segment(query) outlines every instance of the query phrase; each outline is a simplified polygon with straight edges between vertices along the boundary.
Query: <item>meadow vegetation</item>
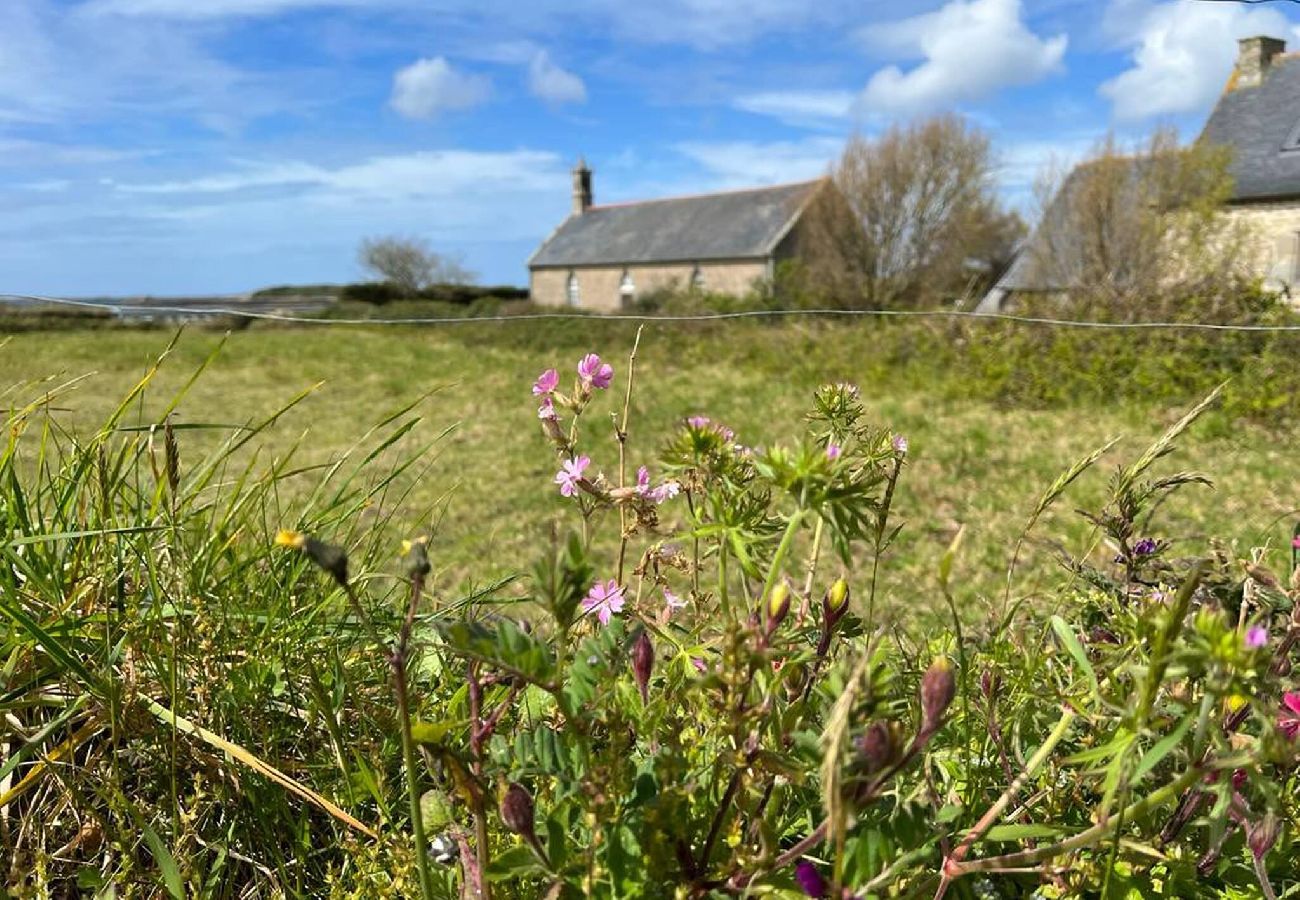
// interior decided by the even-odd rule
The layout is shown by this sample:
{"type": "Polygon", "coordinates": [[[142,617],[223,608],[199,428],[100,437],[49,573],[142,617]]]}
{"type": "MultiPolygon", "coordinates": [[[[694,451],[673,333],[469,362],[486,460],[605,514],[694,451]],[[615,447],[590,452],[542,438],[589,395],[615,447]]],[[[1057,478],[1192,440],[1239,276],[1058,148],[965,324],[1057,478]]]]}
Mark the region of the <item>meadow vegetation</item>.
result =
{"type": "Polygon", "coordinates": [[[158,332],[17,334],[0,349],[0,383],[9,384],[2,482],[0,835],[9,891],[23,897],[86,892],[182,896],[644,896],[767,895],[1060,896],[1103,887],[1110,895],[1249,896],[1295,888],[1294,645],[1292,413],[1280,400],[1298,379],[1285,334],[1118,336],[977,326],[650,323],[642,333],[631,383],[632,322],[462,324],[450,329],[255,328],[230,336],[184,334],[158,365],[158,332]]]}

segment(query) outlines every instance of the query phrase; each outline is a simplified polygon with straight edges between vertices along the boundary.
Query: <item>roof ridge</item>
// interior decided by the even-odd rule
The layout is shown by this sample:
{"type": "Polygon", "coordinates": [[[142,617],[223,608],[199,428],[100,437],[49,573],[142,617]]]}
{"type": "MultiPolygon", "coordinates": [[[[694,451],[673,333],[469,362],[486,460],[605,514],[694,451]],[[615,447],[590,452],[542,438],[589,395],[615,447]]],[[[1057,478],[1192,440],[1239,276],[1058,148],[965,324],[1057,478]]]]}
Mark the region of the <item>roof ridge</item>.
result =
{"type": "Polygon", "coordinates": [[[588,212],[601,209],[621,208],[659,203],[743,194],[777,190],[815,184],[824,180],[829,176],[822,176],[817,178],[761,186],[702,192],[639,200],[632,200],[610,203],[594,204],[588,208],[588,212]]]}

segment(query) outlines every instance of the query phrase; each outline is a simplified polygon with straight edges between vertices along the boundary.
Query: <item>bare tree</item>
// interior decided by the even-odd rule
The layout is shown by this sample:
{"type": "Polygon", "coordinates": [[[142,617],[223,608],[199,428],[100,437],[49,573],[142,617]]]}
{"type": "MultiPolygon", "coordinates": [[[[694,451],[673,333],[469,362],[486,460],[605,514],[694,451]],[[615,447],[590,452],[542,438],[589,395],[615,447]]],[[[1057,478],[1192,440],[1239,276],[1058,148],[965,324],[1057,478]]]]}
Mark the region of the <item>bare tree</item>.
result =
{"type": "Polygon", "coordinates": [[[359,259],[365,269],[392,283],[408,295],[413,295],[425,288],[437,283],[460,284],[472,283],[476,275],[464,266],[461,259],[440,254],[434,251],[424,239],[413,237],[388,236],[363,240],[359,252],[359,259]]]}
{"type": "Polygon", "coordinates": [[[801,248],[809,278],[847,304],[877,306],[920,305],[962,292],[974,274],[991,272],[1004,263],[1025,229],[1017,214],[1004,210],[996,194],[993,157],[988,136],[958,116],[940,116],[893,128],[877,139],[852,137],[832,173],[835,191],[821,193],[810,213],[801,248]]]}
{"type": "Polygon", "coordinates": [[[1103,141],[1088,160],[1063,177],[1059,168],[1041,177],[1037,191],[1042,211],[1039,225],[1027,250],[1026,281],[1048,292],[1070,295],[1077,302],[1102,307],[1114,317],[1135,318],[1162,311],[1167,302],[1183,303],[1193,295],[1210,302],[1232,296],[1248,279],[1245,230],[1222,211],[1232,191],[1229,150],[1200,142],[1182,148],[1173,130],[1160,130],[1132,153],[1124,153],[1111,136],[1103,141]]]}

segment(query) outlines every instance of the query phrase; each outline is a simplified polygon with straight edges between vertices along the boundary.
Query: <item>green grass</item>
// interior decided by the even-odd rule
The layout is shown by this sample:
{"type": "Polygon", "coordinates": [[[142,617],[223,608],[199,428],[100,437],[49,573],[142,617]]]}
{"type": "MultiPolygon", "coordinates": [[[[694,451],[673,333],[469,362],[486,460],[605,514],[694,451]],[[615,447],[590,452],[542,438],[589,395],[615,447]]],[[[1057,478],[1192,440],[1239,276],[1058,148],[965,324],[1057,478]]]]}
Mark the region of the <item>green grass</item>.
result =
{"type": "MultiPolygon", "coordinates": [[[[297,446],[297,464],[327,464],[379,417],[419,398],[420,426],[394,449],[400,453],[454,425],[427,473],[399,508],[366,510],[413,534],[430,526],[418,518],[426,508],[438,509],[434,555],[443,583],[461,585],[527,569],[564,507],[550,480],[557,464],[537,425],[528,388],[534,375],[552,364],[567,373],[587,349],[601,351],[624,374],[635,326],[594,320],[553,327],[527,322],[432,329],[376,328],[256,329],[235,333],[177,410],[177,423],[242,423],[268,415],[291,395],[321,385],[253,442],[263,466],[297,446]]],[[[859,384],[876,421],[909,435],[911,450],[895,513],[906,524],[884,583],[886,601],[912,606],[933,593],[935,563],[961,526],[966,527],[962,562],[966,598],[997,592],[1015,539],[1042,491],[1070,464],[1114,436],[1125,436],[1112,457],[1141,447],[1199,397],[1189,392],[1182,403],[1026,409],[970,400],[948,378],[917,367],[892,368],[878,355],[881,325],[648,325],[642,341],[629,447],[630,463],[652,462],[657,448],[643,438],[690,414],[705,413],[732,426],[744,444],[763,445],[790,439],[818,383],[845,380],[859,384]]],[[[1181,449],[1180,463],[1211,475],[1217,489],[1186,491],[1162,512],[1176,541],[1215,535],[1247,545],[1285,538],[1295,513],[1289,433],[1237,425],[1221,417],[1198,425],[1181,449]]],[[[55,417],[72,430],[95,427],[165,343],[159,332],[63,333],[17,335],[0,350],[0,383],[95,373],[59,404],[55,417]]],[[[1024,556],[1029,571],[1051,576],[1057,549],[1079,549],[1089,530],[1071,509],[1092,507],[1103,494],[1108,462],[1104,459],[1037,528],[1024,556]]],[[[221,341],[218,334],[186,333],[134,415],[149,422],[163,401],[221,341]]],[[[607,473],[617,469],[613,442],[588,431],[586,449],[607,473]]],[[[181,431],[182,453],[200,452],[217,441],[220,431],[181,431]]],[[[316,474],[307,472],[280,485],[280,492],[308,491],[316,474]]],[[[601,400],[610,411],[619,397],[601,400]]]]}
{"type": "MultiPolygon", "coordinates": [[[[144,384],[168,336],[156,330],[17,334],[0,347],[8,439],[0,451],[0,714],[0,848],[11,856],[5,882],[23,896],[51,883],[57,895],[110,883],[138,895],[241,896],[249,886],[300,896],[392,896],[415,893],[388,663],[346,610],[339,591],[297,555],[272,547],[276,528],[297,528],[346,545],[367,614],[383,638],[399,626],[398,540],[431,531],[436,609],[453,619],[480,586],[533,567],[557,520],[574,526],[576,515],[550,482],[557,463],[539,428],[529,387],[536,374],[552,364],[568,375],[583,352],[598,350],[618,368],[617,386],[584,417],[583,448],[607,474],[618,466],[607,413],[620,403],[635,326],[596,319],[564,323],[467,324],[444,329],[252,328],[229,336],[187,332],[144,384]],[[147,431],[174,404],[175,455],[163,430],[147,431]],[[330,802],[379,834],[371,840],[328,806],[330,802]]],[[[911,447],[892,518],[907,523],[882,572],[881,602],[890,622],[925,640],[947,631],[936,573],[959,528],[966,534],[950,585],[974,643],[986,631],[983,598],[999,598],[1015,541],[1038,499],[1061,472],[1115,435],[1127,435],[1112,457],[1131,460],[1199,398],[1193,390],[1167,405],[1082,403],[1037,410],[972,401],[957,379],[920,361],[900,367],[890,356],[910,334],[869,326],[730,323],[706,326],[654,324],[642,336],[628,448],[629,471],[656,456],[655,441],[684,416],[702,413],[729,424],[749,446],[799,439],[814,388],[823,381],[857,382],[876,422],[908,435],[911,447]]],[[[1221,415],[1200,421],[1181,441],[1174,466],[1206,471],[1218,490],[1182,490],[1160,512],[1160,536],[1198,553],[1209,536],[1247,547],[1287,539],[1295,514],[1289,432],[1237,425],[1221,415]]],[[[1087,548],[1091,530],[1071,509],[1096,507],[1107,494],[1105,463],[1085,473],[1045,515],[1025,548],[1015,596],[1055,596],[1056,555],[1087,548]]],[[[436,723],[465,691],[463,670],[429,653],[416,674],[418,716],[436,723]]],[[[591,560],[608,578],[612,546],[598,543],[591,560]]]]}

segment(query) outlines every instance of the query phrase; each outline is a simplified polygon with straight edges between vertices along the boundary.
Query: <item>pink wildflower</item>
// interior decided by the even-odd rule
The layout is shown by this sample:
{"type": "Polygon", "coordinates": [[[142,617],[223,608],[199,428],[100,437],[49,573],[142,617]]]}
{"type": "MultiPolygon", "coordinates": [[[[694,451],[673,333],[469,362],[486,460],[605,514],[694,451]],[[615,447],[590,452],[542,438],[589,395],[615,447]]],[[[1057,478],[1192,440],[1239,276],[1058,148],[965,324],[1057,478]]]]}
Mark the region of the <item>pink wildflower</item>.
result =
{"type": "Polygon", "coordinates": [[[612,615],[622,611],[625,602],[624,590],[614,579],[610,579],[607,583],[603,584],[598,581],[593,585],[587,595],[581,602],[582,607],[586,613],[594,612],[602,625],[608,625],[612,615]]]}
{"type": "Polygon", "coordinates": [[[1300,693],[1284,693],[1283,702],[1284,709],[1278,714],[1278,726],[1288,740],[1294,740],[1300,731],[1300,693]]]}
{"type": "Polygon", "coordinates": [[[692,657],[691,660],[692,665],[702,674],[708,674],[708,667],[704,659],[697,657],[692,657]]]}
{"type": "Polygon", "coordinates": [[[642,496],[646,496],[650,493],[649,478],[649,472],[647,466],[639,466],[637,474],[637,493],[642,496]]]}
{"type": "Polygon", "coordinates": [[[907,456],[909,445],[907,438],[902,435],[897,435],[893,438],[892,445],[895,452],[901,456],[907,456]]]}
{"type": "Polygon", "coordinates": [[[551,368],[544,371],[537,379],[532,388],[532,392],[535,396],[539,396],[553,392],[558,385],[559,377],[557,369],[551,368]]]}
{"type": "Polygon", "coordinates": [[[728,443],[732,442],[735,436],[735,432],[731,429],[722,425],[718,425],[717,428],[718,433],[722,436],[723,440],[728,443]]]}
{"type": "Polygon", "coordinates": [[[1269,635],[1268,631],[1264,626],[1256,625],[1248,629],[1245,636],[1245,644],[1248,649],[1256,649],[1264,647],[1268,643],[1269,635]]]}
{"type": "Polygon", "coordinates": [[[825,451],[827,459],[833,462],[839,459],[842,454],[842,449],[838,444],[832,443],[828,443],[825,451]]]}
{"type": "Polygon", "coordinates": [[[579,483],[583,480],[585,471],[591,461],[588,456],[583,455],[576,458],[565,461],[560,472],[555,475],[553,482],[559,485],[561,494],[566,497],[573,497],[579,489],[579,483]]]}
{"type": "Polygon", "coordinates": [[[1300,549],[1300,535],[1298,535],[1293,538],[1291,545],[1294,549],[1300,549]]]}
{"type": "Polygon", "coordinates": [[[665,600],[667,613],[670,615],[677,609],[683,608],[687,605],[687,601],[678,596],[666,586],[663,590],[663,595],[665,600]]]}
{"type": "Polygon", "coordinates": [[[538,410],[538,419],[556,419],[557,415],[554,407],[552,398],[549,396],[544,396],[538,410]]]}
{"type": "Polygon", "coordinates": [[[680,491],[680,485],[675,481],[667,481],[654,488],[649,490],[646,496],[653,502],[658,505],[663,503],[677,496],[680,491]]]}
{"type": "Polygon", "coordinates": [[[708,417],[700,415],[688,417],[687,424],[694,428],[699,429],[705,428],[709,425],[711,420],[708,417]]]}
{"type": "Polygon", "coordinates": [[[611,365],[602,363],[601,358],[595,352],[585,356],[579,363],[577,369],[579,375],[583,382],[599,389],[608,388],[612,382],[614,371],[611,365]]]}

